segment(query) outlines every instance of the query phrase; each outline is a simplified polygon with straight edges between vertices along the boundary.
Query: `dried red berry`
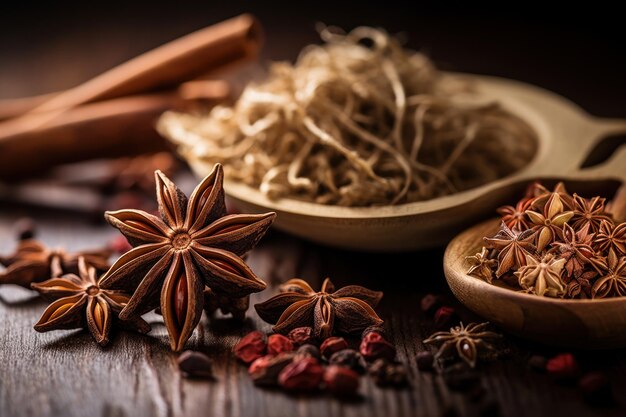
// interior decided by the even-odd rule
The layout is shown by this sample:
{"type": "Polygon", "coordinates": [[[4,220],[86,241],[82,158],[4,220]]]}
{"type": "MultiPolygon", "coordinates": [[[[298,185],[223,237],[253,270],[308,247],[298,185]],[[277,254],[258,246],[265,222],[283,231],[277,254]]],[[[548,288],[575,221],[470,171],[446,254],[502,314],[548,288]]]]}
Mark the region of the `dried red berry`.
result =
{"type": "Polygon", "coordinates": [[[284,336],[279,334],[273,334],[268,337],[267,348],[267,353],[271,355],[277,355],[284,352],[290,352],[294,350],[294,346],[291,340],[284,336]]]}
{"type": "Polygon", "coordinates": [[[367,334],[372,333],[377,333],[383,337],[387,336],[385,330],[382,326],[378,325],[373,325],[368,327],[361,333],[361,338],[365,337],[367,334]]]}
{"type": "Polygon", "coordinates": [[[448,327],[456,317],[456,311],[451,307],[447,306],[443,306],[438,308],[434,316],[434,322],[437,327],[440,328],[448,327]]]}
{"type": "Polygon", "coordinates": [[[612,401],[609,381],[606,375],[602,372],[595,371],[586,374],[580,379],[578,385],[587,401],[600,404],[612,401]]]}
{"type": "Polygon", "coordinates": [[[429,315],[433,315],[437,309],[441,306],[441,302],[439,297],[432,294],[428,294],[421,298],[420,305],[421,311],[429,315]]]}
{"type": "Polygon", "coordinates": [[[313,333],[313,329],[310,327],[299,327],[290,331],[287,336],[292,342],[295,346],[301,346],[307,344],[312,344],[314,340],[313,333]]]}
{"type": "Polygon", "coordinates": [[[434,357],[432,353],[428,351],[420,351],[416,356],[416,360],[418,369],[422,371],[431,371],[434,366],[434,357]]]}
{"type": "Polygon", "coordinates": [[[241,339],[233,349],[235,356],[243,362],[248,364],[265,355],[267,346],[266,346],[264,334],[259,331],[254,331],[249,333],[241,339]]]}
{"type": "Polygon", "coordinates": [[[396,352],[394,347],[380,335],[376,333],[370,333],[362,339],[360,346],[360,354],[368,361],[372,361],[378,359],[385,359],[392,361],[395,357],[396,352]]]}
{"type": "Polygon", "coordinates": [[[265,386],[276,386],[278,383],[278,376],[283,369],[295,359],[293,353],[284,353],[276,356],[267,355],[257,359],[253,362],[248,369],[248,372],[251,378],[256,385],[265,386]]]}
{"type": "Polygon", "coordinates": [[[329,337],[321,344],[320,349],[321,355],[325,358],[329,358],[335,353],[341,350],[348,348],[348,344],[344,338],[338,337],[329,337]]]}
{"type": "Polygon", "coordinates": [[[300,392],[307,391],[313,391],[319,388],[323,378],[324,370],[317,360],[313,358],[302,358],[304,359],[295,360],[285,367],[280,373],[278,379],[279,385],[288,391],[296,391],[300,392]]]}
{"type": "Polygon", "coordinates": [[[356,372],[348,368],[336,365],[330,365],[325,370],[323,379],[327,390],[335,395],[342,396],[347,396],[354,395],[357,391],[359,387],[360,377],[356,372]]]}
{"type": "Polygon", "coordinates": [[[556,356],[548,360],[546,366],[546,371],[550,374],[559,379],[568,379],[575,378],[579,373],[579,367],[577,362],[574,356],[570,353],[564,353],[556,356]]]}

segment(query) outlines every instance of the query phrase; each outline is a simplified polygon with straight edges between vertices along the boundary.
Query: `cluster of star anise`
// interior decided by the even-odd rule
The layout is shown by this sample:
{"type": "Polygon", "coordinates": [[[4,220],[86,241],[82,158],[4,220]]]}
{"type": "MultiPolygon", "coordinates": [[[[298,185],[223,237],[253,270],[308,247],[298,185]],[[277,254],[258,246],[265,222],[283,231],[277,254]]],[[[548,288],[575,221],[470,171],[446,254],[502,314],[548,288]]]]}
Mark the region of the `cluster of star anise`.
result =
{"type": "Polygon", "coordinates": [[[468,273],[493,284],[502,283],[523,292],[544,296],[563,298],[597,298],[626,296],[626,223],[616,223],[605,207],[605,199],[600,197],[586,198],[567,192],[564,185],[560,183],[551,191],[536,182],[528,188],[525,196],[514,206],[506,206],[498,209],[502,222],[496,236],[484,238],[484,246],[480,253],[465,258],[470,265],[468,273]]]}

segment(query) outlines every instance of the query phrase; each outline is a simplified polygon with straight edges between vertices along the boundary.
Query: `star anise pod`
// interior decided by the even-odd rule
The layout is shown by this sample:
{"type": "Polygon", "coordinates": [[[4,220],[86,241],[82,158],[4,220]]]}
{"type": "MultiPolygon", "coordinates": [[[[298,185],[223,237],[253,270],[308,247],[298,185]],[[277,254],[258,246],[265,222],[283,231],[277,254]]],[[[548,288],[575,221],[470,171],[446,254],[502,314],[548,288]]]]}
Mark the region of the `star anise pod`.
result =
{"type": "Polygon", "coordinates": [[[600,225],[598,233],[595,236],[594,243],[599,250],[607,254],[612,248],[617,254],[626,255],[626,223],[615,225],[607,221],[602,221],[600,225]]]}
{"type": "Polygon", "coordinates": [[[592,286],[591,282],[598,276],[598,272],[594,270],[585,270],[579,277],[575,277],[571,279],[567,285],[565,297],[568,298],[591,298],[591,290],[592,286]]]}
{"type": "Polygon", "coordinates": [[[566,260],[555,258],[553,254],[547,253],[540,261],[532,256],[527,256],[527,265],[520,268],[515,274],[518,278],[519,284],[522,288],[540,296],[559,297],[563,297],[565,293],[565,287],[561,278],[561,274],[565,264],[566,260]]]}
{"type": "Polygon", "coordinates": [[[586,199],[574,193],[573,199],[574,205],[574,215],[571,222],[574,229],[579,230],[587,226],[589,227],[591,233],[596,233],[599,231],[600,225],[603,221],[613,223],[611,216],[605,211],[605,199],[598,196],[594,197],[591,199],[586,199]]]}
{"type": "Polygon", "coordinates": [[[372,325],[379,325],[384,323],[373,310],[381,300],[383,293],[355,285],[346,286],[336,291],[331,281],[327,277],[324,281],[320,292],[315,292],[308,283],[300,279],[292,279],[286,282],[281,288],[281,293],[262,303],[255,305],[255,309],[261,318],[267,322],[274,324],[273,330],[278,333],[286,334],[294,328],[307,326],[313,328],[315,336],[322,339],[329,338],[333,333],[357,334],[372,325]]]}
{"type": "Polygon", "coordinates": [[[535,251],[535,246],[533,245],[534,233],[532,230],[526,230],[522,232],[508,228],[503,222],[500,231],[492,238],[484,238],[485,246],[490,249],[496,249],[499,251],[498,256],[498,267],[496,271],[496,276],[499,277],[510,270],[526,265],[527,260],[527,256],[531,256],[535,251]]]}
{"type": "Polygon", "coordinates": [[[8,257],[0,257],[0,263],[7,268],[0,273],[0,284],[13,284],[29,288],[31,283],[47,280],[65,273],[78,273],[78,259],[82,256],[98,270],[103,271],[109,268],[108,260],[112,252],[108,249],[68,253],[61,249],[49,249],[42,243],[34,239],[28,239],[19,241],[16,251],[8,257]]]}
{"type": "Polygon", "coordinates": [[[454,353],[471,367],[475,367],[479,354],[480,350],[487,351],[491,351],[495,350],[494,346],[490,343],[500,338],[502,336],[494,332],[485,330],[490,323],[486,322],[480,324],[472,323],[465,327],[461,322],[459,326],[452,327],[449,332],[442,331],[434,333],[430,337],[423,341],[426,344],[431,344],[439,347],[435,357],[437,361],[450,354],[454,353]]]}
{"type": "Polygon", "coordinates": [[[540,252],[549,244],[553,242],[556,238],[560,236],[564,224],[573,217],[574,211],[564,211],[564,205],[558,193],[553,193],[547,200],[542,213],[531,210],[526,211],[536,233],[536,242],[537,250],[540,252]]]}
{"type": "Polygon", "coordinates": [[[472,256],[467,256],[465,259],[470,266],[467,273],[474,276],[479,278],[491,284],[493,280],[493,270],[497,264],[497,260],[489,258],[489,251],[484,246],[481,251],[472,256]]]}
{"type": "Polygon", "coordinates": [[[515,207],[511,206],[504,206],[497,209],[498,214],[500,214],[502,221],[511,229],[524,230],[529,228],[529,221],[525,212],[530,209],[533,199],[531,198],[524,198],[518,202],[515,207]]]}
{"type": "Polygon", "coordinates": [[[592,298],[601,298],[613,296],[626,296],[626,257],[622,256],[618,256],[616,252],[612,249],[610,249],[607,259],[607,272],[597,279],[592,288],[592,298]]]}
{"type": "Polygon", "coordinates": [[[587,223],[577,232],[569,225],[565,223],[562,234],[562,241],[554,241],[549,252],[558,254],[558,257],[566,260],[565,267],[565,281],[568,282],[572,278],[580,276],[584,269],[585,265],[590,263],[595,254],[591,244],[593,238],[593,234],[589,234],[590,223],[587,223]]]}
{"type": "Polygon", "coordinates": [[[150,331],[150,325],[139,317],[126,322],[118,321],[117,316],[130,299],[129,295],[121,291],[105,290],[100,287],[95,267],[87,263],[84,257],[80,257],[78,261],[78,274],[68,274],[41,282],[32,284],[32,288],[39,292],[44,298],[55,301],[50,304],[34,327],[36,331],[41,332],[63,329],[87,328],[99,345],[104,346],[109,342],[110,331],[114,320],[123,327],[133,329],[143,333],[150,331]]]}
{"type": "Polygon", "coordinates": [[[532,204],[532,208],[536,211],[542,212],[549,199],[554,196],[558,196],[563,204],[566,210],[573,210],[574,206],[573,198],[566,189],[563,182],[559,182],[551,192],[540,183],[536,182],[531,185],[531,187],[529,191],[534,197],[532,204]]]}
{"type": "Polygon", "coordinates": [[[223,168],[217,164],[215,169],[196,188],[189,199],[160,171],[155,172],[159,210],[161,218],[139,210],[123,210],[105,213],[106,220],[121,231],[134,248],[122,256],[103,277],[102,284],[104,288],[118,288],[134,290],[132,297],[120,314],[120,318],[127,319],[143,314],[159,306],[169,335],[172,350],[177,351],[181,350],[200,320],[204,302],[204,290],[207,285],[214,293],[231,298],[241,298],[264,289],[267,285],[257,277],[240,257],[253,248],[265,233],[273,221],[275,214],[249,215],[238,214],[226,215],[223,187],[223,168]]]}

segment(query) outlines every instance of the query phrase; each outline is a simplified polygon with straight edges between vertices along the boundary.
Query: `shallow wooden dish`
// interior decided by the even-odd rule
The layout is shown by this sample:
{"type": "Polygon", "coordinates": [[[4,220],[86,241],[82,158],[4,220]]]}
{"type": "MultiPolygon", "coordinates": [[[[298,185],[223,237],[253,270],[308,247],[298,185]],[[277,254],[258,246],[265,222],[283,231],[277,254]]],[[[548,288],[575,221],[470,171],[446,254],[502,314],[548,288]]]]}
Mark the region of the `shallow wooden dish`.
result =
{"type": "MultiPolygon", "coordinates": [[[[603,137],[613,133],[626,132],[626,120],[604,120],[591,117],[570,101],[540,88],[514,81],[492,77],[461,74],[450,74],[446,76],[470,81],[479,95],[499,102],[503,107],[529,124],[536,134],[537,145],[536,155],[525,168],[512,175],[474,189],[432,200],[393,206],[354,208],[324,205],[288,199],[270,200],[258,190],[240,183],[226,182],[225,190],[241,209],[250,212],[275,211],[278,215],[274,225],[278,228],[298,236],[327,245],[358,250],[379,251],[413,250],[445,244],[459,232],[492,214],[495,208],[514,198],[528,182],[537,179],[556,178],[582,180],[591,178],[623,181],[626,176],[626,151],[602,165],[582,172],[579,168],[590,152],[603,137]]],[[[198,176],[206,176],[214,168],[205,162],[189,161],[198,176]]]]}
{"type": "Polygon", "coordinates": [[[480,252],[483,236],[492,236],[498,230],[499,220],[493,219],[477,225],[465,231],[451,241],[446,250],[444,257],[444,270],[448,284],[456,297],[466,306],[481,316],[517,336],[546,344],[570,348],[597,349],[626,347],[626,297],[594,300],[564,300],[525,294],[490,284],[466,274],[467,268],[465,257],[480,252]]]}

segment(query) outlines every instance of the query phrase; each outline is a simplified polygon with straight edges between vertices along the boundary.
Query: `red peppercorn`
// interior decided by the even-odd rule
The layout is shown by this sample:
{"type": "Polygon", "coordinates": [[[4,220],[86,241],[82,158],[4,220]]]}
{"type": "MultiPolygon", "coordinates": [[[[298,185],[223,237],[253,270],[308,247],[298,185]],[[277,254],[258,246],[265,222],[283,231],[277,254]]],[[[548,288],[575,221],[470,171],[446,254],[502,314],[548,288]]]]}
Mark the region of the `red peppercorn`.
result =
{"type": "Polygon", "coordinates": [[[574,356],[570,353],[562,353],[548,360],[546,364],[546,371],[550,374],[559,379],[568,379],[575,378],[579,373],[579,367],[577,362],[574,356]]]}
{"type": "Polygon", "coordinates": [[[267,348],[264,335],[258,331],[253,331],[242,338],[233,349],[235,356],[243,362],[248,364],[265,355],[266,349],[267,348]]]}
{"type": "Polygon", "coordinates": [[[278,379],[279,385],[288,391],[313,391],[319,388],[323,378],[324,370],[317,360],[311,357],[295,360],[284,368],[280,373],[278,379]]]}
{"type": "Polygon", "coordinates": [[[441,302],[439,297],[435,295],[431,294],[427,294],[421,299],[420,304],[421,311],[427,314],[432,316],[441,305],[441,302]]]}
{"type": "Polygon", "coordinates": [[[359,387],[360,377],[355,371],[345,367],[334,365],[329,365],[324,372],[324,382],[327,390],[335,395],[342,396],[349,396],[355,394],[359,387]]]}
{"type": "Polygon", "coordinates": [[[434,318],[434,324],[439,328],[449,327],[456,315],[455,311],[452,307],[446,306],[441,306],[435,313],[434,318]]]}
{"type": "Polygon", "coordinates": [[[284,336],[279,334],[273,334],[268,337],[267,348],[267,353],[271,355],[277,355],[284,352],[289,352],[294,350],[294,346],[291,340],[284,336]]]}
{"type": "Polygon", "coordinates": [[[380,335],[376,333],[368,333],[362,340],[360,346],[360,354],[368,361],[372,361],[378,359],[385,359],[392,361],[395,357],[396,352],[394,347],[380,335]]]}
{"type": "Polygon", "coordinates": [[[301,346],[307,344],[313,344],[313,329],[310,327],[299,327],[290,331],[287,336],[292,342],[295,346],[301,346]]]}
{"type": "Polygon", "coordinates": [[[608,403],[612,402],[612,398],[609,381],[606,375],[603,372],[596,371],[590,372],[585,375],[579,380],[578,385],[586,400],[589,402],[596,404],[608,403]]]}
{"type": "Polygon", "coordinates": [[[422,371],[429,371],[433,370],[434,366],[434,357],[432,353],[428,351],[420,351],[416,356],[416,361],[418,369],[422,371]]]}
{"type": "Polygon", "coordinates": [[[320,347],[320,351],[323,357],[328,359],[335,353],[341,350],[348,348],[348,344],[344,338],[338,337],[329,337],[322,343],[320,347]]]}
{"type": "Polygon", "coordinates": [[[291,353],[283,353],[276,356],[267,355],[257,359],[252,363],[248,369],[248,372],[251,378],[256,385],[265,386],[276,386],[278,383],[278,375],[288,364],[292,362],[294,355],[291,353]]]}

